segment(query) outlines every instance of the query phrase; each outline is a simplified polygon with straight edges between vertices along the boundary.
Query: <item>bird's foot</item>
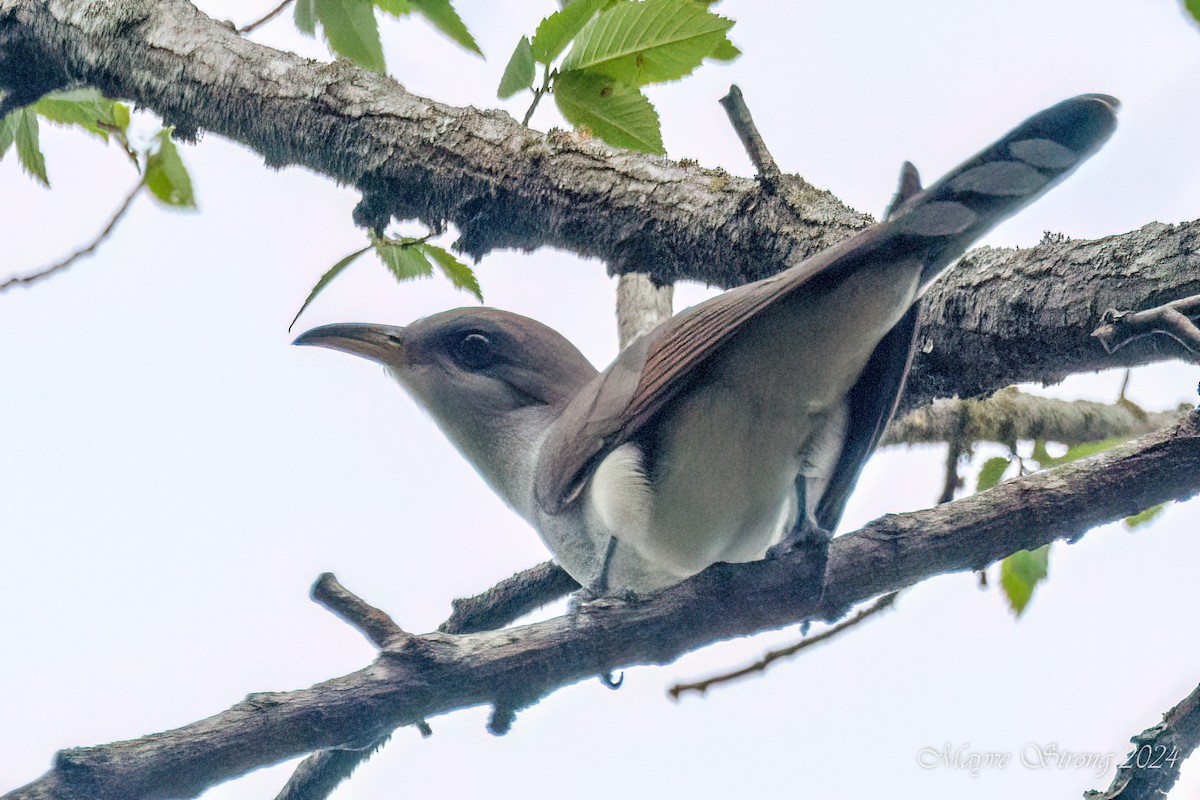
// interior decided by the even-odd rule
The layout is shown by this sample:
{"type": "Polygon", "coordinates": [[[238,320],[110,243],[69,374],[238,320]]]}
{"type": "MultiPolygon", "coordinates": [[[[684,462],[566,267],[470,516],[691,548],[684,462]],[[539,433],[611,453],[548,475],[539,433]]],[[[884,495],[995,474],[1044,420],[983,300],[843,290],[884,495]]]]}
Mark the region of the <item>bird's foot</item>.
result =
{"type": "Polygon", "coordinates": [[[569,595],[567,610],[569,614],[576,614],[581,612],[585,606],[590,610],[620,606],[640,602],[637,593],[630,589],[626,589],[615,592],[600,590],[593,587],[583,587],[569,595]]]}
{"type": "Polygon", "coordinates": [[[832,532],[815,525],[804,525],[794,529],[779,542],[768,549],[766,558],[771,559],[778,558],[800,550],[811,550],[826,551],[833,536],[832,532]]]}
{"type": "Polygon", "coordinates": [[[819,605],[824,595],[824,586],[829,547],[832,536],[830,532],[814,524],[807,524],[795,528],[781,541],[768,550],[766,559],[776,559],[798,553],[803,553],[804,557],[797,566],[796,581],[799,595],[797,599],[809,604],[814,608],[819,605]]]}

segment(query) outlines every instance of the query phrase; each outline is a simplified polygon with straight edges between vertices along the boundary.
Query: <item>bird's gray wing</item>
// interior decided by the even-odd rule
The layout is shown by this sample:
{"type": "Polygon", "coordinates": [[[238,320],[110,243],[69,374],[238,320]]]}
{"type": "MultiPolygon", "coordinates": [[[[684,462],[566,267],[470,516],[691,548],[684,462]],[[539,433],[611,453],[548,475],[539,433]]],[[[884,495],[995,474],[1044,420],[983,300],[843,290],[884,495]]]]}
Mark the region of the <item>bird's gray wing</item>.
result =
{"type": "MultiPolygon", "coordinates": [[[[1058,182],[1095,151],[1114,131],[1117,100],[1103,95],[1081,95],[1041,111],[931,186],[900,202],[890,220],[874,226],[774,276],[734,289],[669,319],[622,352],[612,365],[574,397],[551,428],[539,453],[535,489],[537,502],[548,513],[558,513],[575,498],[605,454],[635,437],[674,396],[703,374],[704,364],[749,321],[769,307],[857,271],[902,259],[919,259],[923,264],[921,284],[923,289],[978,237],[1058,182]]],[[[904,345],[899,334],[885,352],[890,356],[904,345]]],[[[875,403],[890,407],[885,391],[875,403]]],[[[875,442],[874,434],[861,440],[875,442]]]]}

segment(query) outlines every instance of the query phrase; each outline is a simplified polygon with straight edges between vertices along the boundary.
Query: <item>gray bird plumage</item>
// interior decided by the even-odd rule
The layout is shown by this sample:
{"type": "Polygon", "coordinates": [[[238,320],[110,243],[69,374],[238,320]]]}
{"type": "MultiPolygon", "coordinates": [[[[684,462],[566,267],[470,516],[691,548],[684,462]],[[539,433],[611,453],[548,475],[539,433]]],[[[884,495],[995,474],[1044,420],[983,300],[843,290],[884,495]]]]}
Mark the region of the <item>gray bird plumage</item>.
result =
{"type": "Polygon", "coordinates": [[[598,593],[652,590],[681,580],[716,562],[760,559],[770,547],[821,539],[835,528],[861,467],[874,449],[902,393],[911,357],[920,295],[971,243],[1073,170],[1107,139],[1115,127],[1116,100],[1103,95],[1082,95],[1044,110],[924,191],[911,164],[902,171],[900,185],[885,221],[770,278],[734,289],[677,315],[632,343],[599,375],[567,340],[541,323],[496,309],[460,309],[435,315],[403,328],[374,325],[328,325],[303,334],[295,343],[332,347],[379,361],[423,406],[493,488],[540,533],[561,565],[580,583],[598,593]]]}

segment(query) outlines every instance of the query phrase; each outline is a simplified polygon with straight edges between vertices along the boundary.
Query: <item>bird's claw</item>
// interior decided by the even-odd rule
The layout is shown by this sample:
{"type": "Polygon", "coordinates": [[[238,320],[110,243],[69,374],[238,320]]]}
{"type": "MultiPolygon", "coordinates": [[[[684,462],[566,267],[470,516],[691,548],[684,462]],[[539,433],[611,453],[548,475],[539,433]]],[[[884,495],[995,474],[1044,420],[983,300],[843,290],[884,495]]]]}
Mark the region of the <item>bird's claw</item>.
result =
{"type": "Polygon", "coordinates": [[[778,558],[800,550],[814,549],[823,550],[827,548],[833,536],[832,532],[815,525],[806,525],[794,529],[782,540],[768,549],[766,556],[769,559],[778,558]]]}

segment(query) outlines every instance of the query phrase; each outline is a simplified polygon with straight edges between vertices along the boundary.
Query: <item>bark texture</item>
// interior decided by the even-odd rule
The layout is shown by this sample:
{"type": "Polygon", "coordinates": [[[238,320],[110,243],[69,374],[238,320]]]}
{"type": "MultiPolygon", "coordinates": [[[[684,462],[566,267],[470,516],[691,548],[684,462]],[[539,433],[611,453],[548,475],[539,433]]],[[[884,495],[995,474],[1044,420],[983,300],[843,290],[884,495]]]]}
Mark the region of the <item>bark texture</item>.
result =
{"type": "MultiPolygon", "coordinates": [[[[261,154],[268,166],[300,165],[364,193],[355,217],[364,225],[383,226],[391,217],[420,220],[436,229],[452,223],[460,233],[459,248],[477,258],[497,248],[533,249],[550,245],[603,260],[613,273],[643,272],[662,284],[690,278],[725,288],[769,275],[850,235],[872,221],[795,176],[784,175],[765,193],[758,182],[656,157],[621,151],[558,130],[544,135],[521,125],[504,112],[452,107],[413,95],[393,80],[343,63],[322,64],[245,40],[182,0],[0,0],[0,87],[10,93],[7,103],[25,102],[53,89],[84,84],[156,111],[186,139],[207,130],[240,142],[261,154]]],[[[1109,307],[1137,310],[1200,292],[1200,262],[1195,251],[1197,224],[1155,225],[1091,242],[1051,237],[1034,248],[973,250],[932,292],[924,307],[921,342],[904,407],[911,408],[940,396],[981,394],[1020,381],[1054,382],[1074,372],[1143,364],[1180,355],[1182,347],[1161,337],[1141,340],[1111,356],[1087,337],[1109,307]]]]}

